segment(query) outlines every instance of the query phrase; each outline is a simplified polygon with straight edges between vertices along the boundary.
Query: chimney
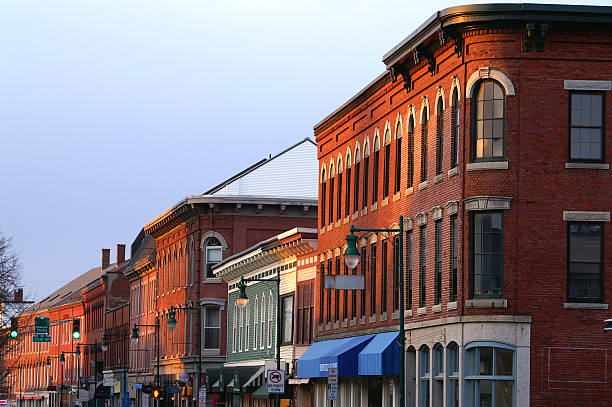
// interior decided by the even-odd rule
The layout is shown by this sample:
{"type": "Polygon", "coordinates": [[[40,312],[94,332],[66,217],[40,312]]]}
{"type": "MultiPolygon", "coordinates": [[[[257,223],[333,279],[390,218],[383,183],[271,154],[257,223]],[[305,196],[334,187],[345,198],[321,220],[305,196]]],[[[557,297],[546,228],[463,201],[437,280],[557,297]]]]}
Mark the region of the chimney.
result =
{"type": "Polygon", "coordinates": [[[110,249],[102,249],[102,261],[101,268],[104,269],[108,267],[110,263],[110,249]]]}
{"type": "Polygon", "coordinates": [[[124,244],[117,244],[117,248],[116,252],[117,256],[117,265],[124,262],[125,260],[125,253],[126,245],[124,244]]]}
{"type": "Polygon", "coordinates": [[[14,291],[14,302],[23,302],[23,290],[24,289],[20,288],[14,291]]]}

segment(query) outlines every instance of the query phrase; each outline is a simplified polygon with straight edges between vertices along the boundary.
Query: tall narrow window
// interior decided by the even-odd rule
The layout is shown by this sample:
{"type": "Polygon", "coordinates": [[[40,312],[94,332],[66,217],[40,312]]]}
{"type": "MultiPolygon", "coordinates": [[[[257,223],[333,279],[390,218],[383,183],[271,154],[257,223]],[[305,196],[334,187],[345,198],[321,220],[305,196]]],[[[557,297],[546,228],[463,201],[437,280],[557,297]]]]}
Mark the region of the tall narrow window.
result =
{"type": "Polygon", "coordinates": [[[604,227],[603,223],[593,222],[572,222],[568,224],[568,302],[603,302],[603,283],[604,279],[603,266],[603,246],[604,248],[603,231],[604,227]]]}
{"type": "Polygon", "coordinates": [[[430,403],[430,383],[431,379],[430,358],[430,348],[426,345],[422,345],[419,351],[419,407],[429,407],[430,403]]]}
{"type": "Polygon", "coordinates": [[[275,338],[274,339],[273,333],[275,336],[275,321],[276,321],[274,313],[275,308],[272,301],[273,297],[271,291],[268,296],[268,339],[267,343],[268,347],[271,347],[275,338]]]}
{"type": "Polygon", "coordinates": [[[262,294],[261,309],[261,314],[260,323],[261,327],[260,330],[261,334],[260,347],[263,348],[268,345],[266,344],[267,336],[265,330],[266,325],[267,307],[268,302],[266,300],[265,293],[262,294]]]}
{"type": "Polygon", "coordinates": [[[458,166],[459,156],[459,148],[458,150],[459,142],[459,107],[458,92],[456,87],[452,92],[451,119],[451,168],[458,166]]]}
{"type": "Polygon", "coordinates": [[[577,161],[603,161],[604,157],[604,92],[570,92],[570,160],[577,161]]]}
{"type": "Polygon", "coordinates": [[[406,309],[412,309],[413,289],[412,291],[413,269],[413,237],[412,230],[406,231],[406,250],[407,254],[406,261],[407,270],[406,293],[406,309]]]}
{"type": "Polygon", "coordinates": [[[387,143],[384,148],[385,152],[384,176],[383,191],[383,198],[387,198],[389,196],[390,168],[390,145],[391,144],[387,143]]]}
{"type": "Polygon", "coordinates": [[[323,310],[325,309],[325,290],[324,286],[325,274],[325,263],[323,260],[320,264],[320,284],[319,289],[320,287],[319,297],[320,305],[319,312],[320,310],[319,317],[319,323],[323,325],[324,318],[324,314],[323,310]]]}
{"type": "Polygon", "coordinates": [[[281,340],[282,344],[293,344],[293,315],[294,295],[287,295],[281,298],[282,310],[282,317],[281,321],[282,325],[281,336],[281,340]]]}
{"type": "Polygon", "coordinates": [[[443,101],[441,96],[437,103],[437,113],[436,144],[436,175],[441,174],[443,169],[443,147],[444,125],[444,116],[443,101]]]}
{"type": "Polygon", "coordinates": [[[428,149],[428,110],[424,109],[422,114],[421,131],[421,172],[420,181],[423,182],[427,180],[427,171],[428,149]]]}
{"type": "Polygon", "coordinates": [[[368,185],[369,183],[368,179],[369,174],[369,156],[364,157],[363,179],[363,197],[362,195],[363,203],[363,207],[367,209],[368,201],[368,185]]]}
{"type": "Polygon", "coordinates": [[[326,206],[326,183],[324,179],[321,185],[321,201],[319,210],[321,211],[321,218],[320,222],[321,224],[321,228],[325,226],[326,222],[325,223],[326,215],[326,210],[325,212],[326,206]]]}
{"type": "Polygon", "coordinates": [[[420,257],[419,262],[420,270],[420,274],[419,278],[420,282],[420,290],[419,307],[426,307],[426,227],[422,226],[420,229],[420,257]]]}
{"type": "Polygon", "coordinates": [[[502,298],[503,271],[503,214],[500,212],[479,212],[472,215],[472,283],[472,298],[502,298]]]}
{"type": "Polygon", "coordinates": [[[503,90],[499,83],[489,80],[480,83],[475,101],[475,131],[473,156],[475,160],[479,160],[486,161],[503,159],[504,155],[505,98],[503,90]]]}
{"type": "Polygon", "coordinates": [[[221,321],[221,317],[220,307],[203,307],[203,328],[204,332],[203,339],[203,345],[204,349],[220,349],[221,327],[220,328],[221,321]]]}
{"type": "Polygon", "coordinates": [[[260,343],[261,333],[260,335],[259,321],[260,311],[259,304],[259,300],[258,296],[255,297],[254,316],[254,342],[253,346],[255,350],[259,347],[260,343]]]}
{"type": "Polygon", "coordinates": [[[457,215],[453,215],[450,219],[451,233],[451,257],[450,261],[451,267],[450,280],[450,301],[456,301],[457,297],[458,257],[458,230],[457,215]]]}
{"type": "Polygon", "coordinates": [[[435,222],[435,289],[435,304],[440,304],[442,295],[442,222],[439,220],[435,222]]]}
{"type": "MultiPolygon", "coordinates": [[[[395,150],[395,174],[394,179],[395,185],[394,192],[397,193],[400,191],[401,185],[401,143],[402,139],[399,137],[398,133],[397,136],[395,150]]],[[[399,131],[395,132],[399,133],[399,131]]]]}
{"type": "Polygon", "coordinates": [[[329,210],[328,223],[332,226],[334,219],[334,182],[335,177],[331,177],[329,181],[329,210]]]}
{"type": "Polygon", "coordinates": [[[458,346],[455,342],[451,342],[446,349],[446,357],[447,363],[446,367],[447,381],[447,400],[446,407],[459,407],[459,351],[458,346]]]}
{"type": "Polygon", "coordinates": [[[350,188],[351,182],[351,169],[350,167],[346,169],[346,176],[345,197],[345,217],[347,217],[350,215],[350,211],[351,187],[350,188]]]}
{"type": "Polygon", "coordinates": [[[407,133],[408,139],[408,148],[407,171],[407,188],[413,187],[414,183],[414,120],[413,116],[410,116],[408,124],[408,129],[407,133]]]}
{"type": "MultiPolygon", "coordinates": [[[[365,282],[366,279],[367,271],[367,265],[366,248],[364,247],[362,248],[361,259],[361,272],[365,282]]],[[[366,314],[366,300],[365,283],[364,285],[364,289],[361,290],[361,311],[360,316],[364,317],[366,314]]]]}
{"type": "MultiPolygon", "coordinates": [[[[332,291],[331,289],[327,289],[327,296],[326,294],[327,300],[327,323],[331,323],[332,307],[332,301],[331,294],[332,296],[332,291]]],[[[328,267],[327,274],[331,276],[332,274],[332,259],[328,259],[328,263],[327,265],[328,267]]]]}
{"type": "MultiPolygon", "coordinates": [[[[334,317],[337,322],[340,318],[340,314],[339,310],[340,306],[340,290],[334,290],[334,317]]],[[[341,259],[338,255],[335,259],[336,266],[335,273],[336,276],[340,275],[341,267],[341,259]]]]}
{"type": "Polygon", "coordinates": [[[356,162],[355,164],[355,168],[353,178],[354,178],[353,199],[353,210],[356,214],[359,208],[359,191],[360,169],[360,162],[356,162]]]}
{"type": "Polygon", "coordinates": [[[387,282],[388,260],[388,241],[384,240],[381,247],[382,251],[381,256],[382,263],[381,290],[381,313],[387,312],[387,282]]]}
{"type": "Polygon", "coordinates": [[[378,197],[379,175],[380,149],[376,149],[376,140],[375,142],[375,147],[373,167],[373,178],[372,199],[372,203],[376,203],[378,197]]]}
{"type": "Polygon", "coordinates": [[[337,220],[341,220],[342,216],[342,178],[343,174],[338,172],[337,177],[338,181],[337,188],[337,212],[336,216],[337,220]]]}
{"type": "Polygon", "coordinates": [[[399,310],[400,289],[399,285],[400,281],[400,258],[399,254],[400,252],[399,241],[399,237],[397,234],[393,239],[393,305],[394,312],[395,311],[399,310]]]}
{"type": "Polygon", "coordinates": [[[212,267],[218,263],[222,260],[222,246],[220,241],[216,238],[213,237],[206,240],[205,249],[205,257],[206,255],[205,264],[205,278],[215,278],[212,267]]]}
{"type": "Polygon", "coordinates": [[[371,292],[370,294],[371,306],[371,315],[376,315],[376,286],[377,282],[376,269],[376,262],[377,258],[376,247],[375,243],[371,245],[371,260],[370,264],[371,284],[370,288],[371,292]]]}

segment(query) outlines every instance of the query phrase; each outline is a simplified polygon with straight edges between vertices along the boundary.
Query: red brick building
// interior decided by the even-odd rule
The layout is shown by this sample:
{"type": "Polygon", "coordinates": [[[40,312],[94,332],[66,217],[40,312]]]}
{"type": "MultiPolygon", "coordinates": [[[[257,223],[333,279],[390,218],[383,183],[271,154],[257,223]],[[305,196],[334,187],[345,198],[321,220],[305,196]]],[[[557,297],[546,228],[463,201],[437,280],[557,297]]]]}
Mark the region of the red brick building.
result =
{"type": "Polygon", "coordinates": [[[603,277],[610,269],[605,260],[612,254],[608,224],[612,199],[610,169],[612,112],[606,108],[611,89],[612,55],[612,7],[512,4],[453,7],[436,13],[384,56],[386,71],[315,127],[320,168],[319,207],[319,262],[316,299],[317,341],[298,362],[298,376],[315,380],[314,405],[325,405],[327,368],[334,366],[341,372],[338,405],[397,405],[399,400],[397,352],[391,333],[399,328],[399,280],[404,274],[406,291],[406,405],[429,406],[497,406],[608,405],[612,399],[611,366],[606,356],[612,347],[603,330],[603,320],[608,318],[612,279],[603,277]],[[397,228],[399,216],[404,216],[404,271],[398,268],[396,235],[384,233],[359,234],[358,247],[361,257],[355,273],[365,275],[365,289],[356,291],[326,290],[322,285],[324,274],[346,274],[343,253],[350,223],[363,228],[397,228]],[[359,360],[350,367],[345,360],[359,360]]]}
{"type": "MultiPolygon", "coordinates": [[[[159,321],[159,347],[161,386],[175,385],[197,389],[198,356],[198,329],[201,328],[201,372],[205,375],[207,369],[222,366],[226,359],[227,301],[227,284],[212,273],[212,266],[231,255],[242,251],[263,240],[298,226],[315,228],[317,220],[316,145],[309,139],[305,139],[278,154],[262,160],[202,194],[185,198],[144,226],[144,234],[152,239],[151,246],[154,250],[149,258],[129,272],[132,290],[132,319],[137,320],[145,316],[133,309],[147,300],[146,280],[152,283],[154,292],[153,305],[156,313],[146,312],[147,325],[156,317],[159,321]],[[177,323],[174,331],[167,325],[173,306],[177,323]],[[198,309],[180,309],[185,307],[201,309],[201,320],[198,324],[198,309]]],[[[174,396],[171,401],[172,405],[193,406],[198,397],[195,389],[191,397],[174,396]]],[[[155,375],[151,365],[146,375],[134,375],[137,385],[154,383],[155,375]]],[[[224,403],[224,398],[209,394],[207,398],[210,406],[224,403]]],[[[148,350],[141,337],[132,354],[148,350]]],[[[142,328],[138,332],[153,335],[155,329],[146,331],[142,328]]],[[[143,399],[138,390],[136,399],[143,399]]]]}

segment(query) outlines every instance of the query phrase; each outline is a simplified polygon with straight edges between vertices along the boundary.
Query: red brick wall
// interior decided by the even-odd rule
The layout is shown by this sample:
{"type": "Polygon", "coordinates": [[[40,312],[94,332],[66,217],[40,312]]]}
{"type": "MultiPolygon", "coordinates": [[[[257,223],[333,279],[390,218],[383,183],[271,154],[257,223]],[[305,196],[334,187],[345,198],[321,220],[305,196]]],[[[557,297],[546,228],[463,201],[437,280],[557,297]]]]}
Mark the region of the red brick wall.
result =
{"type": "MultiPolygon", "coordinates": [[[[565,310],[567,279],[567,223],[561,219],[563,210],[609,211],[612,200],[612,178],[607,170],[564,169],[568,158],[568,113],[569,93],[562,82],[567,79],[609,80],[612,69],[612,45],[610,33],[566,31],[548,33],[544,52],[523,52],[523,30],[482,30],[467,32],[462,57],[455,56],[449,43],[437,53],[438,71],[432,76],[423,65],[412,77],[415,89],[407,94],[400,80],[394,84],[386,77],[372,86],[372,94],[326,128],[316,130],[320,164],[326,166],[341,153],[344,161],[349,146],[354,154],[357,139],[363,148],[363,139],[369,134],[372,152],[376,127],[382,136],[388,119],[394,136],[397,115],[401,113],[403,122],[401,198],[393,200],[395,145],[392,138],[389,203],[382,206],[384,156],[381,144],[378,208],[345,223],[327,230],[328,219],[326,207],[325,231],[319,234],[319,254],[329,257],[334,249],[343,245],[351,223],[359,227],[388,227],[397,223],[399,215],[414,219],[419,212],[427,212],[427,314],[417,316],[419,279],[418,266],[420,241],[416,221],[413,236],[413,314],[408,323],[451,316],[493,314],[526,315],[532,317],[531,344],[531,405],[601,405],[602,400],[612,400],[612,387],[607,379],[612,373],[612,366],[605,356],[612,348],[612,343],[603,332],[603,320],[609,317],[609,310],[565,310]],[[481,195],[512,197],[511,209],[504,211],[504,298],[508,300],[508,307],[499,309],[468,309],[463,306],[469,297],[469,218],[462,199],[481,195]],[[505,158],[508,162],[508,170],[466,171],[472,155],[470,140],[472,121],[471,99],[465,97],[467,80],[472,73],[485,66],[501,71],[512,80],[517,96],[506,96],[505,158]],[[459,201],[459,224],[460,240],[458,310],[447,311],[450,265],[449,217],[445,211],[443,219],[442,292],[442,312],[434,314],[434,224],[430,211],[434,206],[443,206],[451,200],[459,201]],[[450,154],[450,102],[452,77],[459,77],[461,89],[460,148],[459,175],[448,177],[450,154]],[[443,86],[446,101],[443,180],[434,184],[436,141],[435,103],[438,86],[443,86]],[[424,95],[429,99],[430,111],[428,154],[428,186],[420,191],[420,111],[424,95]],[[414,193],[406,195],[407,124],[409,104],[415,107],[415,160],[414,193]],[[566,372],[573,366],[579,371],[574,374],[566,372]]],[[[387,300],[388,321],[359,325],[345,328],[316,330],[319,338],[351,334],[399,323],[391,319],[392,269],[390,255],[387,282],[377,280],[377,309],[387,300]],[[388,285],[388,298],[380,297],[382,283],[388,285]]],[[[317,317],[326,311],[319,298],[320,276],[318,272],[315,292],[317,317]]],[[[612,256],[610,228],[606,223],[605,258],[612,256]]],[[[612,109],[606,109],[606,134],[612,134],[612,109]]],[[[609,304],[612,279],[606,278],[604,303],[609,304]]],[[[381,238],[379,234],[377,276],[381,276],[381,238]]],[[[606,145],[606,163],[612,156],[612,144],[608,138],[606,145]]],[[[366,279],[366,293],[370,292],[371,281],[366,279]]],[[[360,207],[363,186],[360,182],[360,207]]],[[[370,298],[366,302],[368,317],[370,298]]],[[[374,180],[370,179],[369,194],[374,180]]],[[[327,203],[332,198],[327,191],[327,203]]]]}

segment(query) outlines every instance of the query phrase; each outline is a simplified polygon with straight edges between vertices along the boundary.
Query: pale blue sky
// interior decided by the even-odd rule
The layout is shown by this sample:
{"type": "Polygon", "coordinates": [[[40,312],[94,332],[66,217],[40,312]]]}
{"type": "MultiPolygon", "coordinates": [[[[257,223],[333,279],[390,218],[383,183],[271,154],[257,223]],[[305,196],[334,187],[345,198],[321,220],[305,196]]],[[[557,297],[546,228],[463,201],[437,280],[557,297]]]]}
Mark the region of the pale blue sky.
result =
{"type": "Polygon", "coordinates": [[[60,1],[38,1],[14,0],[0,3],[0,175],[0,229],[13,238],[24,267],[24,284],[29,295],[40,298],[81,273],[100,264],[100,248],[111,248],[113,260],[116,242],[130,244],[143,225],[188,194],[198,194],[270,153],[274,154],[305,137],[313,137],[312,126],[340,105],[383,71],[382,56],[439,9],[472,2],[435,1],[421,2],[393,1],[311,1],[300,4],[284,1],[60,1]]]}

